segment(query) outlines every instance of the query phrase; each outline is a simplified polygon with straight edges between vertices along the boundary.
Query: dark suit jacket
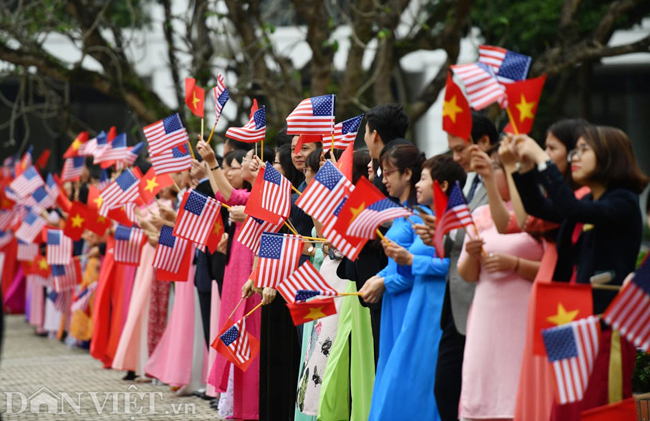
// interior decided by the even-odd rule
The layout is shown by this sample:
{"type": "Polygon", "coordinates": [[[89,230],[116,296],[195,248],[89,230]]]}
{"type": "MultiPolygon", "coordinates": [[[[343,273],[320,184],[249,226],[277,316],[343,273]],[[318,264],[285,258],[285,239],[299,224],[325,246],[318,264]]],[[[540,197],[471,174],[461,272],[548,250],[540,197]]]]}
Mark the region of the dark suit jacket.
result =
{"type": "MultiPolygon", "coordinates": [[[[604,272],[613,272],[613,279],[608,283],[620,286],[627,275],[634,270],[641,242],[642,230],[642,219],[638,195],[626,189],[610,188],[596,201],[590,193],[579,201],[554,164],[549,166],[542,172],[534,170],[524,174],[514,174],[514,179],[526,210],[531,215],[549,221],[561,223],[557,239],[558,259],[554,274],[554,281],[570,282],[575,265],[577,283],[590,283],[591,276],[604,272]],[[571,240],[577,225],[584,223],[575,246],[571,240]],[[542,185],[547,192],[547,197],[543,196],[538,185],[542,185]]],[[[603,312],[616,295],[616,291],[593,290],[594,313],[598,314],[603,312]]]]}

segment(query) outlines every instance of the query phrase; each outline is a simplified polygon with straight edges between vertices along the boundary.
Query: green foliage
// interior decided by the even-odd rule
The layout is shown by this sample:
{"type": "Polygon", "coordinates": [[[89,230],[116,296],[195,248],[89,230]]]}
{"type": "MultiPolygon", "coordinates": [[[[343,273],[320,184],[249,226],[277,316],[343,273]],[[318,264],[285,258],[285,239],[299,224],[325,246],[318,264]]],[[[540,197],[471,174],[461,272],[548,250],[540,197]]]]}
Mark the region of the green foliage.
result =
{"type": "Polygon", "coordinates": [[[650,392],[650,354],[645,353],[639,350],[637,353],[635,367],[632,379],[633,387],[633,392],[641,394],[650,392]]]}

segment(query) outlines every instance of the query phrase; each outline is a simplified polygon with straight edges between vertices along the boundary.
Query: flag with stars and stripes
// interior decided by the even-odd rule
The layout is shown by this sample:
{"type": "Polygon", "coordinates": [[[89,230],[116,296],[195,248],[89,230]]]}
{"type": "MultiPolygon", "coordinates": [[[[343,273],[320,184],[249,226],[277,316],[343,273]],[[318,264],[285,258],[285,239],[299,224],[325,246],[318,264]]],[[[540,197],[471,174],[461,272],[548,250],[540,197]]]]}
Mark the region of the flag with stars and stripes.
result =
{"type": "Polygon", "coordinates": [[[128,202],[134,201],[138,196],[139,178],[130,170],[124,170],[101,194],[101,204],[99,213],[103,216],[107,216],[109,209],[120,207],[128,202]]]}
{"type": "Polygon", "coordinates": [[[1,210],[0,213],[0,232],[6,230],[12,221],[14,217],[14,211],[15,210],[12,209],[8,210],[1,210]]]}
{"type": "Polygon", "coordinates": [[[103,152],[103,148],[108,144],[107,138],[107,134],[102,130],[96,137],[88,141],[84,150],[84,155],[94,157],[96,153],[99,156],[103,152]]]}
{"type": "Polygon", "coordinates": [[[24,204],[29,207],[33,208],[37,212],[54,206],[56,200],[51,197],[43,186],[39,186],[30,196],[28,196],[25,200],[24,204]]]}
{"type": "Polygon", "coordinates": [[[0,231],[0,249],[1,249],[12,241],[14,237],[11,231],[0,231]]]}
{"type": "Polygon", "coordinates": [[[504,87],[498,81],[491,67],[483,63],[468,63],[470,64],[452,65],[451,70],[457,75],[464,85],[472,108],[479,110],[484,108],[495,102],[499,102],[502,107],[506,106],[507,99],[504,87]]]}
{"type": "Polygon", "coordinates": [[[334,132],[335,104],[335,95],[332,94],[304,99],[291,113],[287,118],[287,134],[299,135],[302,134],[313,134],[330,135],[334,132]]]}
{"type": "Polygon", "coordinates": [[[178,212],[173,231],[174,236],[182,238],[201,245],[206,245],[208,236],[212,230],[221,208],[220,202],[194,189],[189,189],[183,196],[178,212]]]}
{"type": "Polygon", "coordinates": [[[106,169],[102,169],[98,185],[97,187],[100,192],[104,190],[110,183],[110,178],[108,177],[108,173],[106,169]]]}
{"type": "Polygon", "coordinates": [[[634,344],[638,348],[642,349],[646,353],[650,351],[650,259],[646,258],[634,275],[631,281],[624,286],[608,307],[604,313],[604,318],[606,322],[621,333],[629,342],[634,344]]]}
{"type": "MultiPolygon", "coordinates": [[[[360,115],[336,124],[334,127],[334,149],[346,149],[349,144],[355,142],[359,128],[365,114],[360,115]]],[[[331,147],[332,142],[332,138],[331,134],[322,136],[323,152],[328,152],[331,147]]]]}
{"type": "Polygon", "coordinates": [[[229,92],[225,85],[224,77],[219,73],[217,76],[217,85],[213,89],[215,100],[215,126],[219,119],[223,109],[225,105],[230,98],[229,92]]]}
{"type": "Polygon", "coordinates": [[[145,127],[143,131],[149,145],[149,153],[152,157],[172,148],[189,142],[189,137],[187,132],[183,125],[178,112],[161,120],[145,127]]]}
{"type": "Polygon", "coordinates": [[[313,179],[295,203],[301,209],[321,223],[329,217],[341,201],[348,193],[351,189],[353,185],[336,167],[331,161],[327,160],[315,175],[313,179]]]}
{"type": "Polygon", "coordinates": [[[173,228],[164,225],[161,230],[158,244],[155,253],[153,265],[156,268],[173,273],[177,273],[181,266],[185,251],[188,246],[188,242],[184,239],[173,236],[173,228]]]}
{"type": "Polygon", "coordinates": [[[38,255],[39,251],[39,245],[35,243],[25,243],[19,240],[17,251],[17,261],[33,261],[36,256],[38,255]]]}
{"type": "Polygon", "coordinates": [[[600,320],[596,315],[585,318],[552,328],[542,330],[542,334],[549,361],[553,368],[559,405],[581,401],[587,388],[599,350],[600,338],[600,320]]]}
{"type": "Polygon", "coordinates": [[[126,133],[121,133],[114,138],[102,152],[100,156],[95,156],[94,162],[95,164],[110,161],[123,160],[127,158],[128,151],[127,144],[127,138],[126,133]]]}
{"type": "Polygon", "coordinates": [[[65,312],[69,305],[70,299],[70,291],[66,290],[61,292],[51,291],[47,294],[47,298],[52,302],[55,310],[59,312],[65,312]]]}
{"type": "Polygon", "coordinates": [[[260,247],[262,233],[266,232],[277,233],[282,227],[284,223],[274,224],[251,216],[247,216],[246,219],[235,240],[239,242],[246,247],[250,249],[253,253],[257,255],[260,247]]]}
{"type": "Polygon", "coordinates": [[[303,301],[308,298],[319,295],[334,296],[338,294],[336,290],[332,288],[322,276],[316,268],[312,265],[310,261],[306,261],[286,279],[277,286],[277,289],[282,295],[287,302],[303,301]],[[315,294],[308,292],[315,291],[315,294]],[[304,291],[308,291],[306,294],[304,291]]]}
{"type": "Polygon", "coordinates": [[[48,173],[47,177],[46,178],[46,189],[48,194],[52,199],[55,203],[59,195],[60,189],[58,184],[56,180],[53,175],[54,174],[48,173]]]}
{"type": "Polygon", "coordinates": [[[436,215],[437,222],[434,237],[434,246],[439,257],[444,257],[444,248],[443,239],[446,234],[453,230],[473,225],[474,223],[472,219],[471,213],[458,182],[456,182],[451,191],[446,209],[442,215],[436,215]]]}
{"type": "Polygon", "coordinates": [[[285,219],[289,217],[291,206],[291,183],[268,162],[265,167],[261,168],[255,182],[245,209],[246,214],[275,224],[279,224],[285,219]]]}
{"type": "Polygon", "coordinates": [[[31,243],[41,232],[46,223],[45,219],[38,214],[34,213],[33,211],[29,211],[22,222],[19,228],[15,234],[16,238],[23,241],[27,243],[31,243]]]}
{"type": "Polygon", "coordinates": [[[67,265],[72,258],[72,241],[69,237],[65,236],[62,230],[48,229],[47,232],[47,263],[51,265],[67,265]]]}
{"type": "Polygon", "coordinates": [[[192,160],[190,153],[187,148],[187,144],[182,144],[163,151],[156,155],[151,155],[151,163],[155,170],[156,174],[160,175],[169,173],[186,171],[190,169],[192,160]]]}
{"type": "Polygon", "coordinates": [[[346,232],[347,236],[369,239],[374,239],[376,235],[376,229],[383,223],[390,220],[402,217],[407,217],[415,214],[411,210],[400,205],[388,198],[384,198],[371,204],[363,209],[351,222],[346,232]]]}
{"type": "Polygon", "coordinates": [[[510,83],[525,80],[528,74],[529,69],[533,59],[529,56],[513,52],[503,48],[493,46],[479,45],[479,62],[484,63],[491,67],[496,75],[497,80],[501,83],[510,83]]]}
{"type": "Polygon", "coordinates": [[[65,160],[63,168],[61,175],[61,179],[63,182],[68,181],[74,181],[79,180],[82,173],[85,162],[85,157],[81,156],[66,159],[65,160]]]}
{"type": "Polygon", "coordinates": [[[114,237],[115,241],[114,260],[118,262],[130,265],[139,265],[143,246],[146,238],[143,230],[136,227],[130,227],[122,225],[118,225],[115,231],[114,237]]]}
{"type": "Polygon", "coordinates": [[[125,157],[123,161],[123,165],[118,165],[118,170],[123,166],[131,166],[134,164],[143,148],[145,147],[144,142],[139,142],[133,147],[129,147],[125,157]]]}
{"type": "Polygon", "coordinates": [[[266,131],[266,123],[265,108],[263,107],[253,112],[248,123],[242,127],[232,127],[228,129],[225,136],[228,138],[247,143],[255,143],[264,140],[266,131]]]}
{"type": "Polygon", "coordinates": [[[254,348],[251,340],[252,336],[246,329],[246,319],[244,318],[232,326],[221,335],[220,334],[220,339],[226,347],[234,363],[239,367],[243,369],[249,365],[246,363],[253,359],[259,351],[259,346],[254,348]]]}
{"type": "Polygon", "coordinates": [[[71,307],[71,312],[79,311],[83,311],[87,313],[89,308],[90,302],[97,287],[98,282],[94,282],[85,288],[84,288],[75,295],[72,302],[71,307]]]}
{"type": "Polygon", "coordinates": [[[53,281],[53,286],[56,293],[73,289],[79,283],[81,283],[81,271],[80,264],[78,259],[72,259],[67,265],[50,265],[53,281]]]}
{"type": "Polygon", "coordinates": [[[300,257],[303,249],[303,242],[301,237],[289,234],[262,233],[260,247],[258,258],[259,274],[256,280],[256,286],[259,288],[266,287],[277,288],[277,285],[287,279],[298,266],[300,257]]]}
{"type": "Polygon", "coordinates": [[[44,181],[36,169],[32,166],[29,166],[23,173],[10,183],[10,187],[15,193],[21,197],[25,197],[32,193],[39,187],[44,185],[44,181]]]}

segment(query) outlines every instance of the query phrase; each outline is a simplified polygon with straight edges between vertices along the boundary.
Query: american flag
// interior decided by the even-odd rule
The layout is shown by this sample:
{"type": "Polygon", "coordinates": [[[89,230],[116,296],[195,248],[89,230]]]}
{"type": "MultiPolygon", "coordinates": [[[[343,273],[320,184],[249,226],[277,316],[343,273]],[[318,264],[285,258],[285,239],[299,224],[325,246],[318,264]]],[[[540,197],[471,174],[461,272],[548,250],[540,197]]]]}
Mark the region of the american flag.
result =
{"type": "Polygon", "coordinates": [[[542,334],[549,361],[553,367],[559,400],[559,404],[563,404],[581,401],[587,388],[589,379],[593,370],[594,362],[598,354],[600,338],[600,322],[598,317],[593,315],[564,325],[542,330],[542,334]]]}
{"type": "Polygon", "coordinates": [[[282,227],[284,223],[274,224],[248,215],[245,221],[235,240],[239,242],[246,247],[250,249],[253,253],[257,255],[260,247],[262,233],[266,232],[277,233],[282,227]]]}
{"type": "Polygon", "coordinates": [[[287,118],[287,134],[323,134],[321,135],[331,134],[334,130],[334,122],[335,114],[334,109],[335,99],[335,95],[332,94],[304,99],[287,118]]]}
{"type": "Polygon", "coordinates": [[[136,206],[135,202],[128,202],[123,205],[123,209],[126,216],[133,224],[140,225],[137,221],[136,214],[135,212],[136,206]]]}
{"type": "MultiPolygon", "coordinates": [[[[4,268],[5,257],[5,253],[4,252],[0,252],[0,268],[4,268]]],[[[2,278],[2,272],[0,272],[0,283],[1,285],[3,281],[2,278]]],[[[6,285],[6,282],[5,283],[6,285]]]]}
{"type": "Polygon", "coordinates": [[[13,240],[13,234],[9,231],[4,231],[0,230],[0,249],[1,249],[8,244],[13,240]]]}
{"type": "Polygon", "coordinates": [[[190,189],[184,193],[183,199],[180,205],[173,232],[174,236],[182,238],[203,245],[207,244],[207,239],[219,214],[222,205],[216,200],[196,190],[190,189]]]}
{"type": "Polygon", "coordinates": [[[77,259],[72,259],[67,265],[51,265],[51,269],[53,280],[53,286],[56,293],[72,289],[81,281],[81,274],[79,262],[77,259]]]}
{"type": "Polygon", "coordinates": [[[139,142],[139,143],[129,149],[124,160],[124,164],[127,166],[131,166],[134,164],[143,148],[144,148],[144,142],[139,142]]]}
{"type": "Polygon", "coordinates": [[[133,201],[137,198],[138,194],[139,179],[135,176],[131,170],[126,170],[119,176],[102,192],[101,197],[102,199],[99,215],[106,216],[109,209],[117,207],[128,202],[133,201]]]}
{"type": "Polygon", "coordinates": [[[181,172],[190,169],[192,159],[185,143],[178,146],[175,146],[170,149],[165,150],[159,154],[155,155],[151,155],[151,163],[155,170],[156,174],[160,175],[175,172],[181,172]]]}
{"type": "Polygon", "coordinates": [[[69,158],[64,160],[64,166],[61,175],[61,181],[73,181],[78,180],[82,173],[85,161],[85,157],[81,156],[79,157],[75,157],[69,158]]]}
{"type": "Polygon", "coordinates": [[[297,301],[297,293],[302,290],[314,291],[318,291],[317,295],[335,296],[339,293],[329,285],[316,268],[312,265],[310,261],[306,261],[285,280],[278,285],[277,289],[282,295],[287,302],[293,302],[297,301]]]}
{"type": "Polygon", "coordinates": [[[104,190],[110,183],[110,179],[108,176],[107,170],[106,169],[102,169],[99,181],[98,188],[100,192],[104,190]]]}
{"type": "Polygon", "coordinates": [[[479,62],[486,64],[491,67],[496,75],[497,79],[500,83],[511,83],[517,81],[525,80],[527,76],[532,60],[530,56],[519,54],[500,47],[481,45],[479,48],[479,62]]]}
{"type": "Polygon", "coordinates": [[[12,177],[12,166],[14,159],[11,155],[10,157],[8,157],[3,160],[2,169],[2,176],[7,179],[12,177]]]}
{"type": "Polygon", "coordinates": [[[155,268],[174,273],[177,273],[180,268],[182,258],[188,245],[187,241],[181,238],[178,238],[173,235],[173,230],[171,227],[164,225],[161,230],[158,245],[155,253],[153,265],[155,268]]]}
{"type": "Polygon", "coordinates": [[[24,197],[32,193],[39,187],[44,185],[43,180],[37,170],[33,166],[29,166],[23,173],[10,183],[10,186],[12,190],[22,197],[24,197]]]}
{"type": "Polygon", "coordinates": [[[269,287],[274,288],[290,276],[293,271],[298,267],[299,259],[303,249],[303,242],[299,236],[287,234],[263,233],[261,239],[258,264],[259,266],[259,274],[256,287],[269,287]]]}
{"type": "Polygon", "coordinates": [[[13,208],[9,210],[0,210],[0,231],[6,230],[9,225],[12,222],[14,214],[13,208]]]}
{"type": "Polygon", "coordinates": [[[647,353],[650,349],[650,259],[647,258],[635,274],[631,282],[625,285],[604,313],[604,318],[607,323],[619,331],[630,343],[634,343],[637,348],[641,348],[647,353]]]}
{"type": "Polygon", "coordinates": [[[34,209],[37,213],[44,209],[52,207],[54,205],[55,201],[47,192],[43,186],[36,189],[32,194],[33,195],[26,197],[23,203],[24,205],[34,209]]]}
{"type": "Polygon", "coordinates": [[[237,361],[241,364],[246,363],[251,357],[251,350],[250,335],[246,330],[245,318],[236,323],[224,333],[220,337],[221,340],[237,361]]]}
{"type": "Polygon", "coordinates": [[[126,159],[128,153],[127,144],[127,138],[126,133],[121,133],[113,139],[111,143],[105,148],[100,156],[96,156],[95,163],[116,160],[122,160],[126,159]]]}
{"type": "Polygon", "coordinates": [[[103,151],[103,149],[107,143],[107,136],[105,132],[101,131],[96,137],[87,142],[84,152],[84,156],[93,156],[93,158],[97,152],[98,157],[103,151]]]}
{"type": "Polygon", "coordinates": [[[52,199],[55,202],[59,195],[60,189],[54,177],[51,173],[48,173],[48,174],[46,178],[46,186],[48,194],[52,199]]]}
{"type": "Polygon", "coordinates": [[[263,107],[254,112],[249,121],[244,127],[232,127],[227,130],[225,137],[247,143],[255,143],[264,140],[266,131],[266,125],[265,108],[263,107]]]}
{"type": "Polygon", "coordinates": [[[85,311],[85,312],[89,309],[90,301],[93,296],[93,292],[96,290],[98,282],[94,282],[85,288],[80,291],[76,296],[71,306],[71,312],[80,311],[85,311]]]}
{"type": "Polygon", "coordinates": [[[219,119],[224,106],[230,98],[230,96],[227,88],[226,88],[223,76],[219,73],[217,76],[217,85],[213,89],[215,100],[215,126],[219,119]]]}
{"type": "MultiPolygon", "coordinates": [[[[355,141],[359,128],[365,114],[360,115],[336,124],[334,127],[334,149],[346,149],[349,144],[355,141]]],[[[322,136],[323,150],[324,152],[328,152],[331,147],[331,143],[332,138],[331,134],[322,136]]]]}
{"type": "Polygon", "coordinates": [[[263,170],[263,181],[261,201],[262,208],[267,210],[285,219],[289,216],[291,205],[291,183],[268,162],[263,170]]]}
{"type": "Polygon", "coordinates": [[[17,257],[17,261],[33,261],[38,254],[39,250],[39,245],[35,243],[25,243],[20,240],[18,244],[17,257]]]}
{"type": "Polygon", "coordinates": [[[386,221],[402,217],[407,217],[414,214],[411,210],[399,205],[387,198],[378,201],[366,207],[351,221],[347,229],[346,235],[360,238],[373,239],[376,235],[376,230],[379,225],[386,221]]]}
{"type": "Polygon", "coordinates": [[[189,137],[187,132],[183,125],[178,113],[176,113],[148,126],[143,129],[144,134],[149,144],[149,152],[152,157],[172,148],[189,142],[189,137]]]}
{"type": "Polygon", "coordinates": [[[453,230],[473,225],[473,221],[471,216],[471,212],[466,202],[458,182],[455,183],[450,194],[446,210],[437,222],[434,238],[434,245],[439,256],[442,257],[444,252],[443,239],[445,234],[453,230]]]}
{"type": "Polygon", "coordinates": [[[451,67],[452,71],[462,80],[468,95],[471,106],[477,110],[483,109],[494,102],[499,101],[502,107],[505,107],[506,96],[505,89],[497,80],[492,68],[483,63],[469,63],[471,64],[453,65],[451,67]]]}
{"type": "Polygon", "coordinates": [[[47,229],[47,263],[51,265],[67,265],[72,258],[72,241],[69,237],[65,236],[62,230],[47,229]]]}
{"type": "Polygon", "coordinates": [[[5,187],[4,190],[4,194],[7,199],[12,201],[14,202],[18,202],[22,199],[21,198],[16,192],[9,187],[5,187]]]}
{"type": "Polygon", "coordinates": [[[56,291],[51,291],[47,294],[47,298],[52,302],[55,309],[60,312],[64,312],[68,306],[70,295],[69,291],[62,291],[57,293],[56,291]]]}
{"type": "Polygon", "coordinates": [[[321,223],[329,217],[337,206],[347,195],[353,185],[336,167],[331,161],[327,160],[323,166],[321,167],[303,193],[296,202],[296,205],[321,223]]]}
{"type": "Polygon", "coordinates": [[[122,225],[118,225],[115,231],[114,240],[115,238],[115,245],[114,258],[116,262],[134,265],[139,265],[143,245],[145,236],[143,230],[135,227],[129,227],[122,225]]]}
{"type": "Polygon", "coordinates": [[[27,243],[33,242],[36,237],[40,234],[43,228],[46,224],[46,221],[39,215],[31,211],[29,211],[19,228],[15,233],[15,237],[27,243]]]}
{"type": "Polygon", "coordinates": [[[323,222],[322,231],[323,236],[340,252],[351,260],[355,261],[359,253],[368,240],[362,239],[350,239],[339,233],[337,229],[335,228],[339,215],[347,200],[347,196],[345,196],[334,210],[330,217],[323,222]]]}

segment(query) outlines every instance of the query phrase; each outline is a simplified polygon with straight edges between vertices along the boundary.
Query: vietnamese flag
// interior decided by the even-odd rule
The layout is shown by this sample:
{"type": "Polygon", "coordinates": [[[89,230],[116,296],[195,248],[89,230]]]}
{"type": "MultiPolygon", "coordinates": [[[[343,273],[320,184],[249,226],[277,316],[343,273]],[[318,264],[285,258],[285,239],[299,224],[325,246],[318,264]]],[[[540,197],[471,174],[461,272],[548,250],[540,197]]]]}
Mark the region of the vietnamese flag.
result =
{"type": "Polygon", "coordinates": [[[70,158],[82,155],[85,145],[88,141],[89,136],[87,131],[83,131],[79,133],[70,146],[66,151],[63,156],[64,159],[70,158]]]}
{"type": "Polygon", "coordinates": [[[453,80],[451,73],[450,71],[447,77],[443,108],[443,119],[442,126],[444,131],[452,135],[466,140],[470,139],[472,127],[472,119],[471,110],[467,99],[461,89],[453,80]]]}
{"type": "Polygon", "coordinates": [[[541,332],[542,329],[558,326],[593,315],[592,287],[588,284],[580,284],[560,282],[542,282],[537,284],[537,291],[535,307],[535,315],[533,335],[533,354],[545,356],[546,354],[541,332]]]}
{"type": "Polygon", "coordinates": [[[122,225],[131,226],[135,223],[128,217],[123,205],[122,207],[109,209],[106,216],[114,221],[115,221],[122,225]]]}
{"type": "Polygon", "coordinates": [[[74,201],[68,213],[68,217],[65,223],[64,234],[75,241],[79,241],[85,229],[86,224],[86,220],[88,220],[88,212],[86,206],[82,203],[78,201],[74,201]]]}
{"type": "Polygon", "coordinates": [[[323,140],[323,135],[321,134],[300,134],[294,149],[294,153],[298,153],[301,149],[303,144],[307,143],[311,143],[322,142],[323,140]]]}
{"type": "Polygon", "coordinates": [[[190,109],[192,113],[199,117],[204,118],[204,104],[205,92],[203,88],[196,86],[196,80],[193,78],[185,78],[185,101],[187,105],[190,109]]]}
{"type": "MultiPolygon", "coordinates": [[[[385,198],[385,196],[365,177],[361,177],[357,182],[354,189],[350,194],[339,214],[338,219],[334,227],[337,232],[346,238],[345,234],[350,223],[368,206],[376,202],[385,198]]],[[[347,240],[353,243],[355,243],[355,240],[347,240]]]]}
{"type": "Polygon", "coordinates": [[[589,410],[581,412],[580,417],[580,421],[610,421],[614,420],[619,421],[635,421],[639,419],[637,413],[637,404],[635,398],[632,397],[625,400],[615,403],[599,407],[593,408],[589,410]]]}
{"type": "Polygon", "coordinates": [[[353,164],[354,146],[354,142],[351,142],[346,148],[340,157],[336,165],[337,169],[344,175],[347,177],[350,182],[353,182],[353,164]]]}
{"type": "Polygon", "coordinates": [[[50,275],[50,267],[47,261],[46,257],[39,254],[31,263],[29,270],[26,274],[31,274],[40,276],[47,279],[50,275]]]}
{"type": "Polygon", "coordinates": [[[87,218],[85,222],[85,228],[91,231],[100,236],[103,236],[106,232],[106,230],[112,226],[112,222],[108,217],[100,216],[97,210],[86,206],[86,214],[87,218]]]}
{"type": "Polygon", "coordinates": [[[174,184],[173,178],[168,174],[157,175],[153,165],[141,179],[139,187],[140,197],[145,203],[150,203],[161,190],[166,187],[174,184]]]}
{"type": "Polygon", "coordinates": [[[293,321],[296,326],[308,322],[337,313],[333,298],[327,298],[325,299],[313,299],[309,301],[300,303],[292,303],[288,302],[286,303],[291,313],[293,321]]]}
{"type": "Polygon", "coordinates": [[[235,321],[230,318],[228,318],[218,333],[211,346],[215,350],[238,367],[241,371],[246,371],[250,365],[260,352],[260,341],[247,331],[250,348],[250,356],[246,362],[240,363],[228,348],[221,339],[222,335],[235,324],[235,321]]]}
{"type": "Polygon", "coordinates": [[[213,228],[210,233],[207,239],[206,245],[211,254],[216,252],[217,247],[225,231],[222,219],[222,215],[220,211],[217,215],[213,228]]]}
{"type": "Polygon", "coordinates": [[[36,166],[41,169],[44,169],[46,166],[48,161],[51,154],[51,152],[49,149],[45,149],[36,161],[36,166]]]}
{"type": "Polygon", "coordinates": [[[520,134],[527,134],[531,131],[541,95],[546,78],[546,74],[540,77],[512,83],[504,84],[508,100],[508,108],[510,122],[504,130],[509,133],[520,134]]]}
{"type": "Polygon", "coordinates": [[[5,189],[6,186],[0,183],[0,210],[6,210],[11,209],[14,207],[15,203],[14,201],[8,198],[6,194],[5,189]]]}

